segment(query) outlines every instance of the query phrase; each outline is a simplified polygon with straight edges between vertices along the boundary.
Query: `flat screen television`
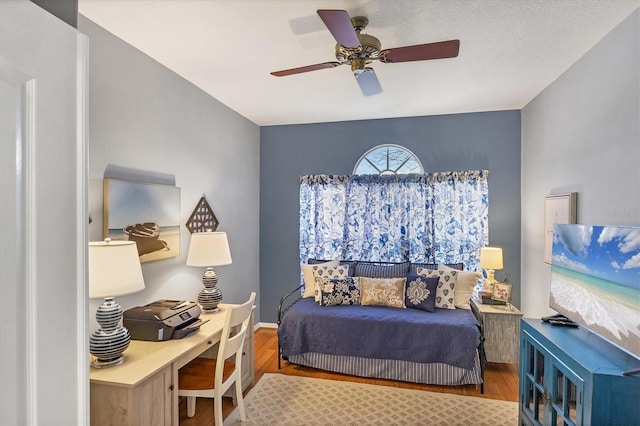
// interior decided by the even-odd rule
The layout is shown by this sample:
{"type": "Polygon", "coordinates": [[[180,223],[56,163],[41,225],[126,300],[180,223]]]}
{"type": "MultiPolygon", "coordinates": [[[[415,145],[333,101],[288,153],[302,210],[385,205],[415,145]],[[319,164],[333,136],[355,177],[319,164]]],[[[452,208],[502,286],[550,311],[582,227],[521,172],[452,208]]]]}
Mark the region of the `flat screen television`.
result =
{"type": "Polygon", "coordinates": [[[550,305],[552,309],[598,334],[636,357],[640,359],[640,227],[622,226],[601,226],[570,224],[554,224],[552,252],[550,295],[550,305]]]}

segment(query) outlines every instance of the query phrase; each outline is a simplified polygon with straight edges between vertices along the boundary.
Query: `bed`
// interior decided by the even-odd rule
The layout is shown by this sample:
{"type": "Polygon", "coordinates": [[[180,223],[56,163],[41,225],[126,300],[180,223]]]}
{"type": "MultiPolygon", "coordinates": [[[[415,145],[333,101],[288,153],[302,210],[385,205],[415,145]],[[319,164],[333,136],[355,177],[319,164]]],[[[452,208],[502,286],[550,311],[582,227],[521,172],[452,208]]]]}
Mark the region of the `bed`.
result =
{"type": "Polygon", "coordinates": [[[437,309],[433,312],[426,312],[414,309],[403,309],[381,306],[321,306],[311,298],[296,298],[301,292],[297,289],[281,299],[278,315],[278,367],[283,359],[295,364],[352,375],[440,385],[480,385],[482,392],[484,364],[482,325],[473,311],[465,309],[437,309]],[[296,300],[287,306],[288,298],[296,300]]]}

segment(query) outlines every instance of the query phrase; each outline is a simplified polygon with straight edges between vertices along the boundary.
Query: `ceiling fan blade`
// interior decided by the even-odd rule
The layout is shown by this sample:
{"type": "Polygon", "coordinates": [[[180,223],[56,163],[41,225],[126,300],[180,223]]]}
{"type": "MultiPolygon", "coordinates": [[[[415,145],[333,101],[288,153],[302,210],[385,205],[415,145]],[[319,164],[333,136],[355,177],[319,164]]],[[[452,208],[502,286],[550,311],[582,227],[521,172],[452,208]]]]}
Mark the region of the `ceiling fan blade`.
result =
{"type": "Polygon", "coordinates": [[[339,44],[347,48],[357,48],[361,46],[360,42],[355,31],[348,13],[343,10],[332,10],[320,9],[316,11],[320,17],[338,43],[339,44]]]}
{"type": "Polygon", "coordinates": [[[365,68],[363,72],[354,74],[356,78],[358,84],[364,96],[370,96],[382,93],[382,88],[373,69],[371,68],[365,68]]]}
{"type": "Polygon", "coordinates": [[[311,65],[295,68],[284,70],[272,72],[269,74],[279,77],[285,76],[307,72],[312,71],[329,68],[333,68],[342,64],[334,61],[335,62],[327,62],[311,65]]]}
{"type": "Polygon", "coordinates": [[[389,49],[382,50],[379,55],[380,62],[390,63],[416,61],[457,57],[459,52],[460,40],[450,40],[441,42],[423,44],[389,49]]]}

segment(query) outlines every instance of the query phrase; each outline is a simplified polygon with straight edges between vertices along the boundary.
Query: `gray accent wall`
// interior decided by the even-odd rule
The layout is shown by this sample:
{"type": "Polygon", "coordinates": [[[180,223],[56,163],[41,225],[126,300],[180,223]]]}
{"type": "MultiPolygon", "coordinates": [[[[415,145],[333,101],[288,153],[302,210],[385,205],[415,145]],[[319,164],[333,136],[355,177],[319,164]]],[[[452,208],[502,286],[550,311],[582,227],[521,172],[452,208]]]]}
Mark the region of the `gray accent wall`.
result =
{"type": "Polygon", "coordinates": [[[539,317],[553,313],[548,306],[550,279],[550,267],[543,263],[544,196],[551,194],[577,192],[577,221],[582,224],[603,225],[640,225],[640,12],[637,10],[613,30],[522,110],[522,309],[525,316],[539,317]]]}
{"type": "MultiPolygon", "coordinates": [[[[258,246],[259,230],[259,127],[162,65],[81,15],[78,29],[90,38],[89,95],[89,210],[92,222],[89,226],[90,241],[100,240],[102,236],[102,183],[104,176],[138,181],[171,184],[181,188],[181,219],[180,256],[144,263],[142,267],[146,288],[143,292],[117,298],[124,309],[149,303],[159,299],[194,300],[202,286],[203,268],[185,266],[190,236],[184,225],[201,197],[205,195],[220,223],[218,230],[227,232],[233,264],[216,268],[225,302],[236,303],[246,300],[252,290],[259,294],[258,246]]],[[[91,320],[95,328],[95,311],[100,301],[92,301],[89,310],[91,320]]]]}
{"type": "Polygon", "coordinates": [[[358,159],[368,150],[376,145],[392,143],[404,146],[412,151],[421,160],[426,172],[489,169],[489,226],[490,244],[504,248],[505,269],[495,274],[501,282],[505,271],[514,285],[514,305],[520,305],[520,110],[479,113],[295,125],[261,127],[260,132],[261,147],[260,166],[260,233],[261,319],[265,322],[275,322],[277,318],[277,306],[281,297],[299,285],[300,270],[299,259],[299,176],[310,174],[351,174],[358,159]]]}

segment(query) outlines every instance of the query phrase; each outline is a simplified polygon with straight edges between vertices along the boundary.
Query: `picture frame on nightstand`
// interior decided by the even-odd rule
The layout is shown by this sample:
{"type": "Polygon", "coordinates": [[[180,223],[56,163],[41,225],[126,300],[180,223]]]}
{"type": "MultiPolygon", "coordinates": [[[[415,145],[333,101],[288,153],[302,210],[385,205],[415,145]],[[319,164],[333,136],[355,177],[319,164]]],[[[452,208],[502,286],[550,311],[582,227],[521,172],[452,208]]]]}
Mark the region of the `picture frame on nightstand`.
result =
{"type": "Polygon", "coordinates": [[[511,300],[512,289],[512,285],[508,283],[495,283],[493,289],[492,300],[503,302],[507,305],[509,305],[511,300]]]}

